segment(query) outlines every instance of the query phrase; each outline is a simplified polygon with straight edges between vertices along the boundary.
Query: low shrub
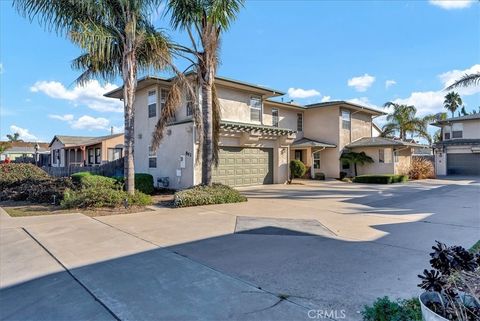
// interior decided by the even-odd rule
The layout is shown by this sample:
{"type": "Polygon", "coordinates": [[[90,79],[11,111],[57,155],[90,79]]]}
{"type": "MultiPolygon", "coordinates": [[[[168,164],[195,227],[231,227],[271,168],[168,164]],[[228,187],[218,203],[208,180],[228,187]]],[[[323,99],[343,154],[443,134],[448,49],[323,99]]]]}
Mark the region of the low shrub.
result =
{"type": "Polygon", "coordinates": [[[343,180],[346,176],[347,178],[347,172],[343,171],[342,170],[339,174],[340,181],[341,180],[343,180]]]}
{"type": "Polygon", "coordinates": [[[206,205],[215,204],[234,203],[247,201],[247,198],[234,189],[228,186],[220,184],[214,184],[211,186],[198,185],[188,189],[176,192],[174,198],[174,206],[179,207],[184,207],[206,205]]]}
{"type": "Polygon", "coordinates": [[[315,173],[314,179],[317,180],[325,180],[325,174],[323,173],[315,173]]]}
{"type": "Polygon", "coordinates": [[[87,175],[81,178],[80,188],[94,188],[103,189],[105,188],[121,190],[123,185],[116,180],[112,178],[104,176],[96,175],[87,175]]]}
{"type": "Polygon", "coordinates": [[[75,184],[81,184],[81,183],[83,179],[84,178],[88,176],[92,176],[93,175],[89,172],[80,172],[70,175],[70,176],[72,180],[75,184]]]}
{"type": "Polygon", "coordinates": [[[138,205],[143,206],[152,204],[152,200],[150,196],[138,191],[137,190],[133,196],[124,191],[119,188],[112,188],[104,186],[100,187],[83,187],[77,190],[71,189],[66,189],[61,205],[64,208],[88,208],[111,207],[125,206],[125,200],[128,200],[128,205],[138,205]]]}
{"type": "Polygon", "coordinates": [[[385,297],[376,299],[372,306],[365,306],[362,312],[363,320],[366,321],[422,321],[421,309],[419,301],[416,297],[408,300],[403,300],[391,301],[386,295],[385,297]]]}
{"type": "Polygon", "coordinates": [[[290,170],[292,178],[300,178],[305,175],[307,169],[306,168],[305,164],[299,160],[293,159],[295,160],[291,160],[290,165],[290,170]]]}
{"type": "Polygon", "coordinates": [[[429,160],[424,158],[414,157],[411,162],[408,172],[408,175],[410,179],[415,179],[413,180],[431,178],[435,178],[435,174],[434,167],[432,161],[429,160]]]}
{"type": "Polygon", "coordinates": [[[24,181],[30,180],[31,181],[48,179],[50,177],[45,171],[38,167],[32,164],[14,163],[7,163],[5,164],[0,164],[0,188],[4,188],[10,186],[20,184],[24,181]]]}
{"type": "Polygon", "coordinates": [[[50,177],[43,179],[31,179],[22,181],[22,183],[13,185],[0,189],[0,201],[5,201],[9,200],[14,201],[26,201],[34,203],[55,203],[57,204],[62,200],[65,190],[73,188],[73,184],[70,178],[55,178],[50,177]]]}
{"type": "Polygon", "coordinates": [[[143,193],[151,195],[154,191],[154,183],[153,176],[149,174],[143,173],[139,173],[135,174],[135,188],[143,193]]]}
{"type": "Polygon", "coordinates": [[[386,174],[384,175],[362,175],[354,177],[353,180],[354,183],[362,183],[381,184],[385,184],[400,183],[408,181],[408,177],[405,175],[394,175],[386,174]]]}

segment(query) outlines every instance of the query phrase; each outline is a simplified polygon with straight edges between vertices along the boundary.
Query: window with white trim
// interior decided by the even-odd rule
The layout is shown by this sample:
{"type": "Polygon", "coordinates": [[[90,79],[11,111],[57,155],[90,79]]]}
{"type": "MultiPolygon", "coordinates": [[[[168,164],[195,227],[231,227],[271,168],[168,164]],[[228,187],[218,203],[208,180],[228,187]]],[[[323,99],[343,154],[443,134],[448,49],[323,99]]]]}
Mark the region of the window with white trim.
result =
{"type": "Polygon", "coordinates": [[[446,126],[443,128],[444,132],[444,140],[448,140],[451,139],[451,128],[450,126],[446,126]]]}
{"type": "Polygon", "coordinates": [[[297,131],[301,132],[302,130],[303,132],[303,114],[301,113],[297,113],[297,131]]]}
{"type": "Polygon", "coordinates": [[[314,169],[320,169],[320,152],[317,152],[313,154],[313,161],[314,169]]]}
{"type": "Polygon", "coordinates": [[[149,146],[148,160],[149,162],[149,168],[156,168],[157,166],[157,160],[156,153],[152,147],[153,146],[149,146]]]}
{"type": "Polygon", "coordinates": [[[151,90],[153,91],[148,91],[148,116],[149,118],[156,117],[157,101],[157,95],[155,90],[151,90]]]}
{"type": "Polygon", "coordinates": [[[279,127],[279,112],[277,108],[272,108],[272,126],[275,127],[279,127]]]}
{"type": "Polygon", "coordinates": [[[379,163],[385,163],[385,151],[383,148],[378,150],[379,154],[379,163]]]}
{"type": "Polygon", "coordinates": [[[463,136],[463,124],[461,123],[454,123],[452,126],[452,133],[451,137],[454,138],[462,138],[463,136]]]}
{"type": "Polygon", "coordinates": [[[350,129],[351,121],[351,115],[350,111],[346,110],[342,110],[341,114],[342,120],[342,129],[346,129],[348,130],[350,129]]]}
{"type": "Polygon", "coordinates": [[[100,164],[101,162],[101,148],[95,148],[95,164],[100,164]]]}
{"type": "Polygon", "coordinates": [[[186,94],[186,116],[188,117],[193,115],[193,102],[194,104],[193,98],[190,91],[187,91],[186,94]]]}
{"type": "Polygon", "coordinates": [[[256,96],[252,96],[250,99],[250,120],[254,122],[261,122],[262,104],[261,98],[256,96]]]}

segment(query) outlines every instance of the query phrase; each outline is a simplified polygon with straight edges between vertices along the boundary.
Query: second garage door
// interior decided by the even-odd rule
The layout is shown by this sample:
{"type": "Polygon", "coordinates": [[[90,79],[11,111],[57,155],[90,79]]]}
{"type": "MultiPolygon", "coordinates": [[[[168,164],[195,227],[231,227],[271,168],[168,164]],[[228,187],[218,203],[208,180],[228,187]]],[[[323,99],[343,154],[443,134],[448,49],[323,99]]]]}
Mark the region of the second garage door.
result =
{"type": "Polygon", "coordinates": [[[447,154],[447,175],[480,175],[480,154],[476,154],[472,153],[468,154],[465,153],[461,154],[447,154]]]}
{"type": "Polygon", "coordinates": [[[269,184],[273,184],[273,150],[270,148],[253,148],[231,147],[221,147],[219,151],[219,166],[213,170],[213,182],[221,183],[232,186],[241,186],[250,185],[269,184]]]}

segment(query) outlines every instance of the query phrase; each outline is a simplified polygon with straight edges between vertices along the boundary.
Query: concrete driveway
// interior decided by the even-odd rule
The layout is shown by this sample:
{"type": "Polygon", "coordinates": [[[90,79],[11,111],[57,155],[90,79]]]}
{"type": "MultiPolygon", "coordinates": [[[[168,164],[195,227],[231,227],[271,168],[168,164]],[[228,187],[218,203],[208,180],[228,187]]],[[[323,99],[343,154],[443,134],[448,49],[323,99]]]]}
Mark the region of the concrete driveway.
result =
{"type": "Polygon", "coordinates": [[[2,288],[0,299],[1,319],[42,319],[201,320],[307,320],[327,314],[333,319],[360,320],[359,310],[380,296],[408,298],[419,293],[417,276],[428,263],[428,254],[435,240],[469,247],[480,238],[480,180],[463,178],[453,180],[431,180],[391,186],[348,184],[336,181],[320,182],[301,182],[306,185],[280,185],[253,187],[241,190],[250,197],[247,203],[180,209],[163,209],[137,214],[92,218],[77,214],[12,219],[1,214],[0,284],[2,288]]]}

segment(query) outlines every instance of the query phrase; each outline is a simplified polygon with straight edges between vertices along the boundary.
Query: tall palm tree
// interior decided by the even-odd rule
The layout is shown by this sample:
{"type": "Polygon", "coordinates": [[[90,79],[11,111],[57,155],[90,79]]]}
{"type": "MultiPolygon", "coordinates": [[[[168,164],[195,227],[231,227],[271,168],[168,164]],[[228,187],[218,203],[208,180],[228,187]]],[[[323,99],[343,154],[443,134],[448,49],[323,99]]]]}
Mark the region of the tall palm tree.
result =
{"type": "MultiPolygon", "coordinates": [[[[174,28],[186,31],[191,41],[191,48],[177,45],[177,53],[188,56],[187,59],[193,64],[186,70],[192,70],[197,84],[201,91],[201,113],[194,111],[194,118],[196,118],[198,137],[201,146],[202,162],[202,184],[209,186],[212,182],[212,166],[218,164],[218,145],[220,125],[220,106],[216,94],[214,82],[217,70],[219,58],[219,49],[221,34],[228,29],[231,23],[236,17],[243,5],[244,0],[168,0],[167,11],[171,16],[171,23],[174,28]]],[[[163,132],[169,117],[174,111],[177,105],[166,102],[166,111],[157,124],[155,133],[152,142],[152,146],[158,146],[163,136],[163,132]]],[[[175,86],[186,85],[185,81],[180,81],[172,86],[173,93],[170,98],[174,101],[178,99],[180,90],[175,86]]]]}
{"type": "Polygon", "coordinates": [[[452,117],[456,116],[454,114],[458,107],[462,105],[463,103],[461,98],[459,94],[455,92],[452,91],[445,96],[444,105],[444,107],[452,113],[452,117]]]}
{"type": "Polygon", "coordinates": [[[360,153],[350,151],[350,152],[343,153],[340,158],[341,161],[350,163],[354,165],[354,170],[355,176],[358,176],[357,168],[357,164],[363,165],[367,163],[374,163],[374,160],[364,152],[360,152],[360,153]]]}
{"type": "Polygon", "coordinates": [[[123,82],[123,91],[125,134],[125,163],[124,167],[127,191],[131,194],[135,192],[134,181],[134,103],[138,71],[161,70],[170,64],[170,46],[166,36],[151,24],[149,14],[159,4],[160,0],[124,0],[120,1],[98,0],[15,0],[14,4],[18,11],[32,20],[35,17],[49,29],[66,36],[83,50],[83,54],[72,61],[72,67],[83,72],[77,80],[80,85],[91,79],[98,77],[107,80],[112,80],[120,76],[123,82]]]}
{"type": "Polygon", "coordinates": [[[20,139],[20,134],[17,132],[16,132],[12,134],[7,134],[6,136],[10,143],[11,142],[19,142],[24,140],[20,139]]]}
{"type": "Polygon", "coordinates": [[[480,84],[480,72],[476,72],[478,73],[470,74],[466,74],[445,89],[446,90],[452,90],[456,88],[462,87],[466,87],[475,86],[480,84]]]}
{"type": "Polygon", "coordinates": [[[417,111],[416,106],[399,104],[391,102],[386,102],[383,107],[393,107],[393,111],[387,115],[387,123],[383,126],[381,136],[384,137],[394,137],[398,131],[400,140],[407,140],[407,134],[409,134],[424,138],[431,143],[431,137],[428,132],[428,125],[437,119],[434,115],[428,115],[421,117],[416,116],[417,111]]]}

